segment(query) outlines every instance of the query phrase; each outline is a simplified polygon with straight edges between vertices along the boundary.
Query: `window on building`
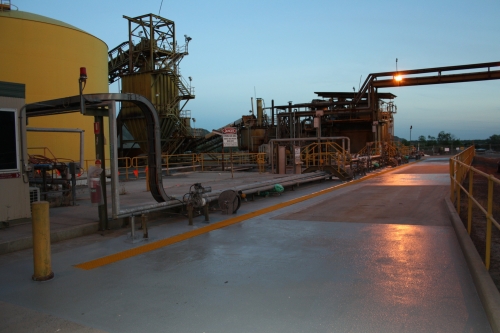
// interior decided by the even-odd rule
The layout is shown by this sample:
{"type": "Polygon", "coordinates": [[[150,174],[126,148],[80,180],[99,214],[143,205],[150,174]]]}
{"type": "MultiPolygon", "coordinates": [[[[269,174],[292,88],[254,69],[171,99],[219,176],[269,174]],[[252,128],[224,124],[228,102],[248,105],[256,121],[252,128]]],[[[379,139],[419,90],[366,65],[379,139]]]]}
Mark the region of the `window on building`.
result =
{"type": "Polygon", "coordinates": [[[16,109],[0,109],[0,141],[2,146],[0,150],[0,172],[10,172],[19,170],[18,153],[17,128],[16,109]]]}

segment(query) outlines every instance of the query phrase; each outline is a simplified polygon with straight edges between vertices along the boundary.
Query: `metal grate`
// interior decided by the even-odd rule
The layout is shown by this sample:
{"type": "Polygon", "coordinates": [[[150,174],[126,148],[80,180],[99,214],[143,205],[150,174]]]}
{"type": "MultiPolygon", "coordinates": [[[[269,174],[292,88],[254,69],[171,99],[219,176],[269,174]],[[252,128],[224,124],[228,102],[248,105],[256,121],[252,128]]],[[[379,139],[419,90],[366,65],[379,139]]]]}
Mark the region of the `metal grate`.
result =
{"type": "Polygon", "coordinates": [[[30,206],[33,202],[37,202],[40,201],[40,189],[36,187],[29,187],[30,197],[30,206]]]}

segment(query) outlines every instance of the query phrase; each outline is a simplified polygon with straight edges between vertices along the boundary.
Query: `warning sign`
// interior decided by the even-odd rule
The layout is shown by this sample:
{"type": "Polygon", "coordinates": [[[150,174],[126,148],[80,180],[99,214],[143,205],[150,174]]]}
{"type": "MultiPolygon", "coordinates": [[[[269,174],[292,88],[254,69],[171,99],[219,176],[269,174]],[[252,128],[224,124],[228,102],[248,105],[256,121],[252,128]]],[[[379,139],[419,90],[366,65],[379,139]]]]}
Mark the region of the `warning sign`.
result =
{"type": "Polygon", "coordinates": [[[222,129],[222,133],[225,134],[235,134],[236,136],[237,132],[237,128],[233,127],[226,127],[222,129]]]}
{"type": "Polygon", "coordinates": [[[222,128],[223,138],[223,146],[226,147],[238,147],[237,128],[233,127],[224,127],[226,128],[222,128]]]}
{"type": "Polygon", "coordinates": [[[238,147],[238,143],[237,134],[224,134],[223,137],[223,146],[226,147],[238,147]]]}

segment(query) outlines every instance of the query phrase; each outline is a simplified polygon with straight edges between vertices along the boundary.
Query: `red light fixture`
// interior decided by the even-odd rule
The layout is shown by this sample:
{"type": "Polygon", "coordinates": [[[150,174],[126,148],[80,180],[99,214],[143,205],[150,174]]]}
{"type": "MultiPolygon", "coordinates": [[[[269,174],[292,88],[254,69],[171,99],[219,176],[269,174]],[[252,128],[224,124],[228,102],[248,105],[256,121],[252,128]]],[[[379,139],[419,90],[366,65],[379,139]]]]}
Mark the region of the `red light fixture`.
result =
{"type": "Polygon", "coordinates": [[[80,67],[80,80],[85,81],[87,78],[87,72],[85,67],[80,67]]]}

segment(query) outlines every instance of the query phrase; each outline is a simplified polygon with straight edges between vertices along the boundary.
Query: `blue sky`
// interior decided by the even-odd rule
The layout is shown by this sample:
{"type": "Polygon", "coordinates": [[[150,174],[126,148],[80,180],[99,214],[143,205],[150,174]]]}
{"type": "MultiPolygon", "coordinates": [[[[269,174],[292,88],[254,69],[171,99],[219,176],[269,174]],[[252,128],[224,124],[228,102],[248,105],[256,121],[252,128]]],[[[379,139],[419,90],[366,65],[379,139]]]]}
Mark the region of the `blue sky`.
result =
{"type": "MultiPolygon", "coordinates": [[[[181,71],[184,77],[192,76],[196,97],[186,105],[196,120],[196,127],[211,129],[218,128],[239,118],[251,109],[250,97],[263,98],[267,107],[273,98],[276,105],[308,102],[317,97],[314,91],[352,91],[353,87],[357,89],[369,73],[394,71],[398,60],[398,69],[404,70],[500,61],[500,0],[458,1],[439,0],[427,1],[388,0],[368,1],[361,0],[341,1],[228,0],[216,1],[186,0],[181,1],[161,0],[80,1],[56,0],[11,0],[19,9],[67,22],[103,40],[110,49],[127,40],[128,27],[123,15],[134,17],[150,13],[157,14],[175,21],[178,39],[186,34],[193,38],[188,48],[190,53],[181,63],[181,71]]],[[[412,139],[429,135],[436,136],[441,130],[449,132],[462,139],[484,139],[494,134],[500,134],[500,80],[478,82],[383,89],[396,95],[395,135],[408,139],[412,125],[412,139]]],[[[111,86],[110,91],[118,91],[118,86],[111,86]]]]}

